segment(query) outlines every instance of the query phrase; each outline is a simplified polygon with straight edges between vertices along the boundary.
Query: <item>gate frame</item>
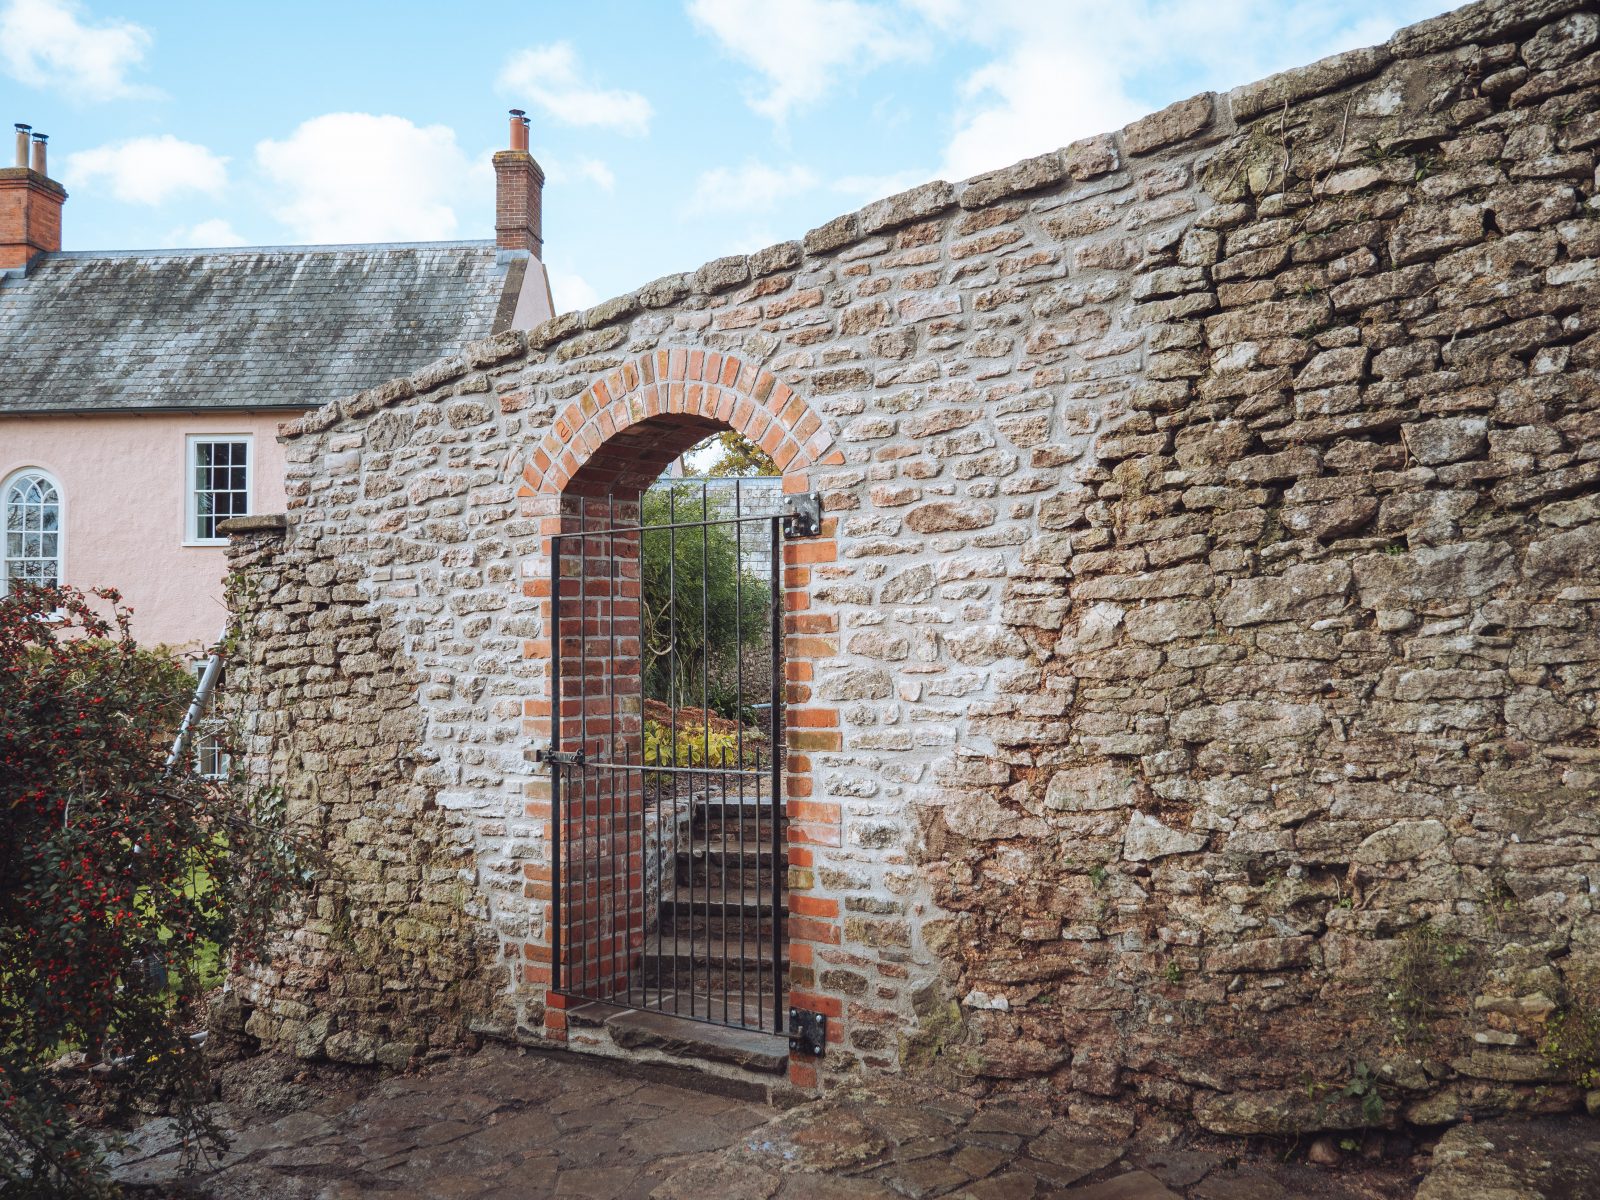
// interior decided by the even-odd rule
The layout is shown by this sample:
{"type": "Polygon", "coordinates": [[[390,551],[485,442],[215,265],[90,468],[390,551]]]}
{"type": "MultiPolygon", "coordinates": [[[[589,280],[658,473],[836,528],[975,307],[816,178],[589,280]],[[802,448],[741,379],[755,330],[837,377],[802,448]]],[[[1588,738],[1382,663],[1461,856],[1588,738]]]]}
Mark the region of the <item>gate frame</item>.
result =
{"type": "MultiPolygon", "coordinates": [[[[609,525],[552,535],[550,593],[564,602],[553,606],[555,645],[562,648],[574,635],[579,643],[577,662],[581,682],[575,696],[564,696],[565,664],[571,665],[571,651],[551,654],[551,692],[578,711],[554,722],[549,745],[535,749],[536,759],[547,766],[551,787],[552,825],[551,849],[552,889],[550,930],[553,990],[575,1000],[592,999],[717,1025],[764,1031],[770,1013],[773,1033],[784,1034],[788,993],[775,985],[782,977],[787,930],[777,863],[787,865],[779,809],[782,800],[784,755],[774,749],[767,764],[750,769],[741,758],[731,771],[744,797],[744,779],[750,779],[760,824],[762,776],[768,789],[772,826],[772,865],[767,885],[774,914],[769,962],[760,949],[765,939],[756,933],[756,987],[759,995],[763,964],[770,967],[774,993],[770,1011],[758,1002],[756,1026],[726,1020],[729,1005],[724,1001],[724,1020],[715,1019],[713,1002],[703,1018],[692,1010],[685,1018],[676,1000],[672,1009],[631,1002],[635,991],[648,991],[648,984],[634,982],[633,973],[639,966],[632,940],[635,918],[639,921],[641,955],[648,938],[650,891],[645,858],[637,862],[639,886],[636,894],[634,854],[647,852],[647,810],[643,784],[651,769],[643,754],[644,704],[642,565],[646,536],[669,529],[680,538],[691,529],[731,528],[735,539],[743,542],[746,527],[759,527],[766,536],[766,577],[771,586],[767,630],[771,669],[766,696],[770,703],[768,736],[776,749],[787,684],[782,672],[784,600],[781,549],[792,537],[813,536],[819,529],[815,496],[785,497],[787,513],[713,518],[705,506],[707,491],[703,480],[701,521],[686,519],[663,526],[644,525],[641,506],[630,502],[625,507],[634,516],[624,525],[616,514],[608,514],[609,525]],[[582,955],[572,942],[566,894],[572,877],[564,877],[566,854],[573,847],[567,829],[575,790],[580,812],[587,814],[590,790],[606,777],[611,783],[609,798],[596,795],[595,857],[585,862],[609,861],[597,871],[600,878],[618,878],[615,780],[623,778],[624,805],[632,806],[633,787],[629,774],[636,771],[639,777],[639,846],[633,845],[633,809],[623,812],[622,852],[626,857],[621,873],[628,903],[609,912],[622,915],[623,926],[607,931],[605,920],[586,936],[582,955]],[[610,624],[605,637],[606,653],[595,660],[608,666],[600,693],[588,690],[589,624],[592,615],[610,624]],[[590,539],[602,540],[609,549],[609,571],[597,581],[609,590],[587,591],[588,563],[597,556],[589,554],[590,539]],[[632,742],[637,735],[639,756],[637,766],[619,765],[613,757],[618,741],[632,742]],[[576,987],[564,965],[570,952],[574,969],[582,964],[583,983],[576,987]],[[618,636],[615,614],[618,608],[635,610],[623,617],[634,625],[618,636]],[[567,544],[576,545],[577,570],[570,577],[560,566],[572,560],[567,544]],[[625,984],[620,992],[607,990],[611,971],[620,971],[625,984]],[[609,701],[609,710],[589,716],[590,702],[601,698],[609,701]],[[588,753],[596,739],[609,744],[592,763],[588,753]],[[629,685],[620,709],[616,684],[620,679],[629,685]],[[636,551],[630,559],[615,552],[619,534],[624,548],[636,551]],[[607,616],[589,613],[589,603],[604,605],[607,616]],[[627,703],[637,697],[642,708],[635,716],[627,703]],[[594,771],[623,772],[619,775],[594,775],[594,771]],[[602,814],[603,800],[609,799],[609,809],[602,814]],[[623,947],[612,944],[620,933],[623,947]],[[633,570],[617,570],[631,563],[633,570]],[[571,581],[577,580],[576,598],[571,581]]],[[[725,761],[719,769],[708,761],[702,774],[721,776],[724,806],[730,772],[725,761]]],[[[590,835],[587,815],[579,815],[579,844],[586,850],[590,835]]],[[[751,1007],[745,1000],[745,975],[742,967],[739,1010],[742,1016],[751,1007]]],[[[586,906],[580,906],[580,923],[590,920],[586,906]]],[[[688,945],[692,957],[696,939],[691,930],[688,945]]],[[[657,838],[665,839],[658,812],[657,838]]],[[[675,953],[680,944],[677,933],[672,937],[675,953]]],[[[675,797],[672,812],[676,822],[678,808],[675,797]]],[[[674,836],[674,877],[677,841],[674,836]]]]}
{"type": "MultiPolygon", "coordinates": [[[[684,348],[649,352],[601,375],[562,409],[527,459],[518,493],[523,517],[540,521],[540,551],[522,563],[522,594],[539,600],[539,634],[524,641],[524,658],[535,664],[532,682],[537,694],[523,701],[523,732],[530,745],[549,744],[553,730],[551,631],[555,628],[550,582],[550,534],[577,533],[586,501],[641,494],[680,454],[710,433],[731,427],[765,450],[783,472],[782,492],[789,496],[815,490],[814,468],[845,465],[828,428],[802,397],[765,369],[723,352],[684,348]]],[[[814,801],[811,753],[842,750],[839,710],[812,702],[815,662],[839,654],[838,615],[810,609],[811,573],[837,560],[836,519],[825,514],[819,536],[783,543],[786,757],[783,792],[787,820],[789,1007],[829,1016],[829,1041],[844,1040],[842,1001],[815,991],[816,957],[841,945],[841,902],[816,889],[812,848],[842,845],[840,805],[814,801]]],[[[544,861],[524,863],[524,891],[536,910],[516,968],[515,987],[543,995],[545,1037],[567,1041],[566,997],[553,991],[551,942],[553,889],[551,785],[547,773],[525,783],[525,815],[543,826],[544,861]]],[[[816,1059],[791,1055],[789,1078],[798,1087],[817,1086],[816,1059]]]]}

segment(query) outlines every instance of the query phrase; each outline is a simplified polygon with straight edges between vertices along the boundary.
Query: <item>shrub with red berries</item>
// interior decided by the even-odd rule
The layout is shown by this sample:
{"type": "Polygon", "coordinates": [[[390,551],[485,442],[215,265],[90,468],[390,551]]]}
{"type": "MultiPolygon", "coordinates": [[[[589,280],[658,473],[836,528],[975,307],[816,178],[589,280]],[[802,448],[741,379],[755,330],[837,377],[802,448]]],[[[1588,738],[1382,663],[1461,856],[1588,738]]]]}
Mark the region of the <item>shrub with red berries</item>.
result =
{"type": "Polygon", "coordinates": [[[67,1051],[79,1051],[132,1094],[167,1097],[196,1133],[203,1133],[198,1097],[205,1066],[194,1040],[206,983],[200,967],[252,954],[278,901],[302,873],[292,844],[273,817],[276,808],[245,787],[199,776],[187,755],[168,769],[167,756],[195,684],[176,658],[137,647],[129,632],[130,613],[113,590],[18,587],[0,600],[0,1195],[99,1195],[106,1185],[94,1140],[73,1123],[73,1110],[49,1065],[67,1051]]]}

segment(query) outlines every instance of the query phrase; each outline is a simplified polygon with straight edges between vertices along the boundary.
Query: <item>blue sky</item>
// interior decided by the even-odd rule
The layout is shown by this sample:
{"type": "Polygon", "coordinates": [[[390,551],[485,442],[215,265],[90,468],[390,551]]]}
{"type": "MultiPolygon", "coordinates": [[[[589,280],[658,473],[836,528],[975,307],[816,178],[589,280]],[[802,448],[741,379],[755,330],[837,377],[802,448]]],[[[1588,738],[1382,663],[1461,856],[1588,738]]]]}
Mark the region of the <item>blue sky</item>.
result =
{"type": "Polygon", "coordinates": [[[668,273],[789,238],[872,199],[935,177],[960,179],[1110,128],[1208,87],[1219,90],[1387,36],[1396,28],[1436,13],[1448,0],[627,0],[522,3],[291,2],[253,4],[111,0],[0,0],[0,120],[27,122],[50,136],[51,173],[67,185],[66,249],[492,238],[492,152],[506,144],[506,108],[529,110],[534,152],[546,169],[545,250],[559,309],[581,307],[668,273]]]}

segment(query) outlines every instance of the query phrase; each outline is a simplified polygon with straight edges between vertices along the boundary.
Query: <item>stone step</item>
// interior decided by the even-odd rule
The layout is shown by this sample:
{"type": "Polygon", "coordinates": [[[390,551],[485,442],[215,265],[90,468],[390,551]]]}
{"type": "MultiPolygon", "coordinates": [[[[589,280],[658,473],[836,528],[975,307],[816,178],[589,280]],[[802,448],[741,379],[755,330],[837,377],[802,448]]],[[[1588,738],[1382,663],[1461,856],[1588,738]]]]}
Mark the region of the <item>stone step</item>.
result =
{"type": "Polygon", "coordinates": [[[680,887],[661,899],[658,905],[658,933],[669,936],[676,932],[681,936],[691,932],[725,936],[735,943],[741,930],[749,937],[766,934],[769,938],[776,923],[775,915],[786,916],[786,891],[780,891],[779,904],[776,909],[768,891],[725,889],[715,886],[708,889],[680,887]]]}
{"type": "MultiPolygon", "coordinates": [[[[675,947],[670,935],[650,940],[642,953],[636,979],[644,986],[664,988],[686,986],[692,990],[724,990],[753,992],[759,988],[771,989],[774,969],[771,941],[747,940],[742,948],[737,937],[727,941],[715,938],[683,939],[675,947]]],[[[779,963],[781,979],[786,982],[788,966],[786,949],[779,963]]]]}
{"type": "Polygon", "coordinates": [[[770,821],[774,815],[774,804],[764,797],[758,800],[748,795],[742,799],[736,796],[714,798],[707,796],[696,797],[691,806],[691,816],[698,823],[715,820],[742,821],[761,820],[770,821]]]}
{"type": "Polygon", "coordinates": [[[727,846],[699,847],[677,852],[675,867],[675,880],[681,886],[691,886],[703,889],[709,881],[713,888],[724,886],[737,890],[751,889],[768,890],[773,876],[774,856],[770,850],[741,850],[735,842],[727,846]]]}
{"type": "MultiPolygon", "coordinates": [[[[731,1027],[672,1013],[675,1002],[681,1011],[721,1020],[724,998],[705,994],[691,996],[665,992],[647,994],[648,1008],[632,1008],[596,1001],[566,1010],[568,1023],[595,1028],[603,1027],[615,1045],[629,1050],[654,1050],[675,1057],[724,1063],[762,1074],[783,1074],[788,1068],[788,1046],[786,1036],[769,1031],[773,1019],[770,996],[759,1012],[753,1008],[745,1014],[752,1023],[764,1020],[769,1029],[731,1027]]],[[[739,1016],[737,1000],[729,1000],[729,1014],[739,1016]]]]}
{"type": "MultiPolygon", "coordinates": [[[[703,822],[697,821],[692,824],[687,844],[708,847],[743,847],[748,850],[764,849],[769,852],[773,849],[773,825],[770,819],[724,820],[720,818],[711,818],[703,822]]],[[[780,824],[780,849],[783,845],[782,828],[780,824]]]]}

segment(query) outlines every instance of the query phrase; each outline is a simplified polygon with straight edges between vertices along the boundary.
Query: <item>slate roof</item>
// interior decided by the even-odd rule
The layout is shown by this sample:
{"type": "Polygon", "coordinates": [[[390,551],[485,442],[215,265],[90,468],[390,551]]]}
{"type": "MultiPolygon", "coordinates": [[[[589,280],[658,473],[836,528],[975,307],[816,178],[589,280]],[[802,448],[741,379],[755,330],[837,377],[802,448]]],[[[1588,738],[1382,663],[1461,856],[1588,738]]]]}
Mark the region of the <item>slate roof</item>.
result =
{"type": "Polygon", "coordinates": [[[63,252],[37,259],[25,276],[0,275],[0,412],[313,407],[402,375],[508,325],[525,269],[520,261],[497,265],[494,243],[476,242],[135,252],[63,252]]]}

